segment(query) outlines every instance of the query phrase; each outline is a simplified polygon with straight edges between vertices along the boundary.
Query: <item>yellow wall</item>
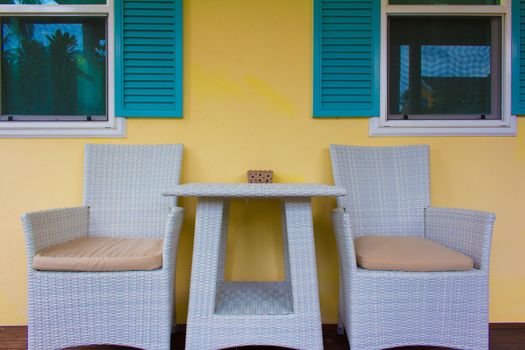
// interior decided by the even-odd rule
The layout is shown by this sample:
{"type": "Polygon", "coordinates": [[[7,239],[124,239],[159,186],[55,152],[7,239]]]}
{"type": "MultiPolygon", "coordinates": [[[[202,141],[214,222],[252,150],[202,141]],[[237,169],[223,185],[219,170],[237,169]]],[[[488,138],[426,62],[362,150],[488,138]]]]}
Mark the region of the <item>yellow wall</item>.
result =
{"type": "MultiPolygon", "coordinates": [[[[279,182],[311,182],[332,183],[328,147],[330,143],[369,145],[429,144],[431,148],[431,189],[434,206],[473,208],[495,212],[497,216],[492,253],[490,321],[495,322],[525,322],[525,270],[521,262],[525,245],[525,120],[519,120],[519,137],[491,138],[460,137],[450,138],[368,138],[367,119],[312,120],[312,3],[305,0],[186,0],[184,18],[184,120],[154,119],[128,120],[128,138],[121,140],[98,140],[94,142],[137,143],[182,143],[186,145],[182,181],[244,181],[247,169],[273,169],[279,182]]],[[[82,162],[83,145],[90,140],[2,139],[0,146],[0,325],[26,324],[26,261],[24,242],[19,215],[30,210],[81,204],[82,162]]],[[[227,277],[237,279],[273,279],[282,277],[282,251],[277,220],[264,220],[265,213],[277,216],[278,206],[275,202],[237,201],[233,206],[227,277]]],[[[313,202],[320,292],[323,322],[336,323],[338,282],[336,249],[329,214],[335,203],[332,199],[318,199],[313,202]]],[[[195,205],[195,200],[189,199],[181,202],[187,211],[180,245],[177,272],[177,314],[180,322],[186,319],[195,205]]]]}

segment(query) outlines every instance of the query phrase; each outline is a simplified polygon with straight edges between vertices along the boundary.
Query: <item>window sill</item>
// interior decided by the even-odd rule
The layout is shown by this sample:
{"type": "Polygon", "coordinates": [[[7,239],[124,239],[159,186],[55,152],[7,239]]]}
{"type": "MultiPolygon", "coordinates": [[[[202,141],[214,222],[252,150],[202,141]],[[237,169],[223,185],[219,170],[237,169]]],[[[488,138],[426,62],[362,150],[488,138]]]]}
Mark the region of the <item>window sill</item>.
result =
{"type": "Polygon", "coordinates": [[[61,125],[48,125],[43,126],[43,123],[29,123],[5,125],[0,125],[0,138],[126,138],[126,118],[115,118],[115,122],[110,125],[95,127],[81,123],[84,125],[75,125],[71,123],[61,123],[61,125]]]}
{"type": "Polygon", "coordinates": [[[497,123],[487,121],[493,125],[481,126],[479,122],[462,121],[455,124],[448,122],[442,124],[434,122],[427,125],[414,125],[414,121],[403,121],[389,122],[382,124],[381,118],[369,118],[369,136],[375,137],[378,136],[517,136],[516,116],[511,116],[509,122],[504,124],[500,121],[497,123]]]}

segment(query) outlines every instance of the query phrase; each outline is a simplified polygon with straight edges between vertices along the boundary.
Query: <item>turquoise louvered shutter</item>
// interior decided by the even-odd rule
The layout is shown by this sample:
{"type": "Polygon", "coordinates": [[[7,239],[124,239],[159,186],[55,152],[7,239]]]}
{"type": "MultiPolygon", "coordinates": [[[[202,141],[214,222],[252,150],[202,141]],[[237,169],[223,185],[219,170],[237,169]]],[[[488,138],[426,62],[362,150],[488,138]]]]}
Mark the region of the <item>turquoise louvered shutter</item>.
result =
{"type": "Polygon", "coordinates": [[[182,0],[115,0],[116,69],[116,115],[122,117],[182,117],[182,0]]]}
{"type": "Polygon", "coordinates": [[[512,100],[511,113],[514,115],[525,115],[525,0],[513,0],[512,3],[512,100]]]}
{"type": "Polygon", "coordinates": [[[380,9],[380,0],[314,0],[314,117],[328,117],[379,116],[380,9]]]}

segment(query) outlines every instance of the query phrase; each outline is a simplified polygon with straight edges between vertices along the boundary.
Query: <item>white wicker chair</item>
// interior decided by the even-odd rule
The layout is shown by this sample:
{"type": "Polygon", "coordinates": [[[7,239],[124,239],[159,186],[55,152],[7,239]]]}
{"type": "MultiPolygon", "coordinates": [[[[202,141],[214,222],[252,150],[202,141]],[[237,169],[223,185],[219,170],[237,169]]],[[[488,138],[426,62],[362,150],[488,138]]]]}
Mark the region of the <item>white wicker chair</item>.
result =
{"type": "Polygon", "coordinates": [[[55,209],[23,214],[22,219],[26,237],[28,268],[29,323],[28,339],[29,349],[40,350],[59,349],[72,346],[96,344],[126,345],[146,349],[169,349],[172,324],[175,262],[183,210],[177,207],[175,197],[162,197],[161,192],[179,183],[182,149],[182,145],[87,145],[85,155],[84,192],[84,207],[55,209]],[[159,237],[164,239],[162,268],[150,271],[101,272],[67,272],[37,271],[32,268],[32,260],[35,253],[49,246],[71,240],[83,236],[144,237],[159,237]]]}
{"type": "Polygon", "coordinates": [[[347,188],[347,196],[338,198],[338,208],[332,212],[340,260],[341,279],[339,318],[339,332],[346,330],[352,350],[368,350],[410,345],[425,345],[478,350],[488,349],[488,279],[490,251],[494,215],[477,211],[437,208],[430,208],[428,146],[374,147],[361,147],[334,145],[330,148],[335,184],[347,188]],[[353,238],[368,234],[418,236],[433,240],[471,257],[474,262],[475,270],[460,272],[414,272],[365,270],[357,266],[353,238]]]}

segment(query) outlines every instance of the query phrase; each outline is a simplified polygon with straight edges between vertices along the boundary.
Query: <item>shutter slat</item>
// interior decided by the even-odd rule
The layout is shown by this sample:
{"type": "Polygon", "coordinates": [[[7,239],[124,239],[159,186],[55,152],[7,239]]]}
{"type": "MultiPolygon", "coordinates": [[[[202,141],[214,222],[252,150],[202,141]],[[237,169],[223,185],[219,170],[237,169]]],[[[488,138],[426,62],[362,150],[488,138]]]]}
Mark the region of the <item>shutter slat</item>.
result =
{"type": "Polygon", "coordinates": [[[372,0],[315,0],[314,86],[314,116],[318,117],[345,116],[379,116],[379,90],[380,2],[372,0]]]}
{"type": "MultiPolygon", "coordinates": [[[[169,117],[172,109],[171,103],[167,103],[155,102],[156,107],[155,111],[156,115],[158,115],[161,117],[169,117]],[[166,113],[164,114],[166,115],[162,115],[162,112],[166,113]]],[[[130,109],[134,110],[143,111],[148,111],[150,107],[151,103],[137,103],[126,101],[128,102],[126,102],[130,109]]]]}
{"type": "Polygon", "coordinates": [[[342,111],[344,111],[350,109],[354,109],[359,108],[364,110],[368,107],[370,103],[359,103],[355,102],[343,103],[345,102],[338,103],[334,102],[330,102],[331,107],[335,110],[342,111]]]}
{"type": "Polygon", "coordinates": [[[174,69],[171,67],[159,67],[144,66],[140,67],[125,67],[123,71],[127,74],[165,74],[174,75],[174,69]]]}
{"type": "Polygon", "coordinates": [[[135,89],[170,89],[174,91],[173,86],[174,85],[170,82],[165,82],[159,81],[149,82],[141,81],[137,82],[133,81],[127,81],[123,83],[124,88],[135,89]]]}
{"type": "Polygon", "coordinates": [[[127,10],[137,9],[144,10],[172,10],[173,8],[172,4],[170,3],[160,3],[157,1],[153,1],[150,3],[142,1],[143,2],[134,3],[130,3],[128,0],[123,7],[127,10]]]}
{"type": "Polygon", "coordinates": [[[356,59],[352,61],[337,59],[325,59],[323,62],[323,67],[328,67],[335,66],[344,67],[348,66],[353,67],[369,67],[369,60],[363,59],[356,59]]]}
{"type": "Polygon", "coordinates": [[[324,89],[331,88],[344,88],[349,87],[349,88],[353,87],[364,88],[370,88],[371,84],[370,80],[364,80],[342,81],[333,81],[325,80],[322,85],[324,89]]]}
{"type": "Polygon", "coordinates": [[[164,89],[158,88],[152,88],[148,89],[140,88],[134,89],[136,88],[127,88],[129,89],[125,89],[126,95],[129,96],[135,95],[140,96],[173,96],[174,90],[169,88],[164,89]]]}
{"type": "Polygon", "coordinates": [[[172,11],[164,9],[153,9],[150,8],[146,9],[128,9],[126,13],[130,16],[141,16],[146,15],[149,17],[163,17],[172,16],[175,14],[174,11],[172,11]]]}
{"type": "Polygon", "coordinates": [[[173,52],[168,53],[162,52],[150,52],[146,53],[131,53],[127,54],[127,58],[126,63],[127,61],[128,60],[167,60],[171,61],[175,60],[175,56],[173,52]]]}
{"type": "MultiPolygon", "coordinates": [[[[354,81],[354,80],[358,80],[361,81],[366,79],[371,80],[371,75],[369,74],[355,74],[357,73],[349,74],[332,74],[326,73],[328,74],[325,74],[323,79],[323,83],[329,81],[341,81],[350,83],[354,81]]],[[[370,89],[368,89],[368,93],[370,94],[370,89]]]]}
{"type": "Polygon", "coordinates": [[[173,82],[174,79],[174,75],[164,75],[144,74],[125,74],[126,76],[124,82],[128,82],[133,81],[138,82],[142,81],[155,82],[173,82]]]}
{"type": "Polygon", "coordinates": [[[370,66],[362,67],[341,67],[339,66],[335,67],[329,66],[327,67],[323,67],[323,71],[326,73],[335,74],[364,73],[368,74],[372,72],[370,66]]]}
{"type": "Polygon", "coordinates": [[[153,60],[154,59],[146,60],[137,60],[129,59],[131,60],[127,60],[124,64],[124,67],[173,67],[172,61],[168,60],[163,60],[159,59],[153,60]]]}
{"type": "Polygon", "coordinates": [[[127,23],[123,28],[125,32],[132,31],[153,31],[157,32],[168,31],[174,32],[175,29],[174,26],[170,26],[165,24],[153,23],[143,23],[145,24],[137,23],[127,23]]]}
{"type": "Polygon", "coordinates": [[[116,14],[117,55],[116,64],[117,116],[130,117],[182,117],[182,0],[115,0],[116,14]]]}
{"type": "Polygon", "coordinates": [[[365,23],[355,23],[351,24],[347,23],[325,23],[323,24],[324,30],[322,31],[326,32],[333,31],[367,31],[371,33],[372,35],[372,28],[371,24],[365,23]]]}
{"type": "Polygon", "coordinates": [[[162,46],[169,46],[171,47],[175,44],[171,38],[150,38],[144,39],[133,37],[126,37],[124,41],[125,46],[126,45],[141,45],[162,46]]]}
{"type": "Polygon", "coordinates": [[[349,103],[351,102],[366,103],[370,102],[370,97],[365,95],[356,95],[352,94],[348,95],[326,95],[326,93],[323,97],[323,101],[327,103],[349,103]]]}
{"type": "Polygon", "coordinates": [[[137,103],[158,103],[171,104],[173,98],[172,96],[160,95],[153,96],[151,95],[127,95],[125,98],[126,102],[137,103]]]}
{"type": "Polygon", "coordinates": [[[363,95],[364,96],[370,96],[366,93],[366,89],[363,89],[363,87],[357,87],[355,88],[325,88],[325,96],[329,96],[334,95],[334,96],[345,95],[349,95],[349,94],[357,96],[363,95]]]}
{"type": "Polygon", "coordinates": [[[128,24],[156,24],[165,26],[167,28],[172,28],[175,24],[173,20],[174,15],[170,16],[165,16],[161,17],[155,16],[150,16],[146,17],[144,13],[144,15],[139,17],[127,15],[124,19],[125,26],[128,24]]]}
{"type": "Polygon", "coordinates": [[[514,0],[512,3],[512,56],[512,101],[511,112],[515,115],[525,115],[525,0],[514,0]]]}
{"type": "Polygon", "coordinates": [[[352,62],[354,58],[355,59],[370,59],[372,58],[372,54],[368,52],[369,53],[340,53],[334,52],[336,53],[324,53],[323,55],[324,59],[336,59],[345,60],[348,62],[352,62]]]}
{"type": "Polygon", "coordinates": [[[155,32],[147,31],[137,31],[129,30],[127,31],[126,32],[126,38],[173,38],[174,34],[172,30],[162,31],[153,31],[155,32]]]}
{"type": "Polygon", "coordinates": [[[335,17],[323,16],[322,20],[323,24],[335,24],[333,23],[341,24],[345,24],[349,22],[350,21],[353,23],[360,24],[365,23],[363,24],[370,23],[370,15],[366,16],[355,16],[339,17],[335,17]]]}
{"type": "Polygon", "coordinates": [[[332,17],[370,17],[371,13],[370,9],[362,9],[364,10],[356,9],[325,9],[323,12],[323,18],[332,17]]]}
{"type": "Polygon", "coordinates": [[[368,9],[370,8],[369,1],[365,0],[366,1],[358,2],[347,1],[337,2],[332,2],[324,1],[323,8],[324,9],[330,9],[343,10],[348,9],[352,10],[356,9],[368,9]]]}
{"type": "Polygon", "coordinates": [[[358,31],[360,30],[348,31],[328,31],[328,30],[323,33],[323,39],[328,38],[371,38],[371,32],[368,30],[358,31]]]}
{"type": "Polygon", "coordinates": [[[145,53],[149,52],[152,53],[170,53],[174,51],[174,45],[160,45],[162,46],[154,45],[126,45],[125,43],[124,53],[132,53],[136,52],[145,53]]]}
{"type": "Polygon", "coordinates": [[[341,45],[343,46],[348,45],[352,46],[357,45],[366,45],[370,43],[370,37],[358,38],[345,37],[339,38],[328,38],[324,37],[323,40],[323,46],[328,45],[336,45],[334,46],[341,45]]]}
{"type": "Polygon", "coordinates": [[[327,45],[323,45],[322,50],[327,53],[367,53],[371,51],[371,47],[369,46],[362,45],[346,46],[327,45]]]}

